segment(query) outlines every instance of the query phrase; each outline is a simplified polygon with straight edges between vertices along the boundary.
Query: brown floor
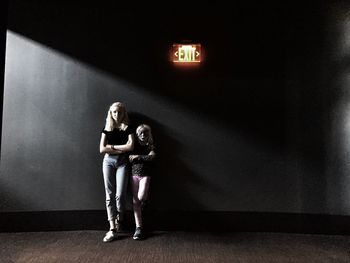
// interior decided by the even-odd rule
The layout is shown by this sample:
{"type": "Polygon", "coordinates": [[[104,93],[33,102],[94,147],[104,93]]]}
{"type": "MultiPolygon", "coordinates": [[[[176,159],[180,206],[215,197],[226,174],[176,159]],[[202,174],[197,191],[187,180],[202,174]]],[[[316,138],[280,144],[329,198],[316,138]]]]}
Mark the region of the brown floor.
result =
{"type": "Polygon", "coordinates": [[[65,231],[61,232],[34,232],[12,233],[0,233],[0,263],[11,262],[41,262],[45,263],[56,262],[95,262],[99,263],[108,262],[216,262],[257,262],[261,263],[284,262],[305,262],[309,263],[316,262],[350,262],[350,236],[330,235],[313,235],[278,233],[216,233],[194,232],[155,232],[147,239],[143,241],[135,241],[131,238],[130,233],[122,233],[118,240],[106,244],[102,242],[104,231],[65,231]]]}

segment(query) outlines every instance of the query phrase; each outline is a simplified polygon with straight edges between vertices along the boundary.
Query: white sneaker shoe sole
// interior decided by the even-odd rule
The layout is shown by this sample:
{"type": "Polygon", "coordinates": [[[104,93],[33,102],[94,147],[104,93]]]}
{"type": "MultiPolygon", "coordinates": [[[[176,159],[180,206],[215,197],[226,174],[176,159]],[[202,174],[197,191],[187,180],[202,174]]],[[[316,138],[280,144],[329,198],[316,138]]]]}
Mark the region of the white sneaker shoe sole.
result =
{"type": "Polygon", "coordinates": [[[117,237],[117,233],[112,231],[108,231],[103,239],[103,242],[110,242],[116,239],[117,237]]]}

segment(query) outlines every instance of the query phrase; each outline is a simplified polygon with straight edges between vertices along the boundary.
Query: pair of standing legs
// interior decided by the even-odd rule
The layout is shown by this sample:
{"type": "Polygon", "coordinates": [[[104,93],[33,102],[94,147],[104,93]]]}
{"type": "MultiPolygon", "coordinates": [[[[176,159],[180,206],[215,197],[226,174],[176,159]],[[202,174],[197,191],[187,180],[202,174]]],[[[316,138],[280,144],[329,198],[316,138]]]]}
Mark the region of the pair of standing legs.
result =
{"type": "MultiPolygon", "coordinates": [[[[128,158],[124,155],[105,155],[103,162],[103,173],[106,197],[106,201],[107,215],[110,226],[110,231],[106,233],[106,235],[102,241],[107,242],[114,240],[117,236],[117,229],[119,224],[118,219],[123,218],[125,209],[125,199],[128,174],[128,158]]],[[[142,215],[142,211],[141,207],[143,202],[147,200],[149,191],[150,177],[148,176],[132,176],[133,207],[136,227],[134,239],[140,239],[144,236],[140,232],[143,226],[142,215]]]]}
{"type": "Polygon", "coordinates": [[[148,199],[149,191],[150,180],[150,176],[141,176],[133,175],[132,178],[132,182],[133,204],[133,208],[136,227],[137,228],[142,228],[143,226],[142,215],[142,211],[141,207],[143,202],[144,202],[148,199]]]}
{"type": "Polygon", "coordinates": [[[125,208],[125,202],[126,190],[128,174],[128,159],[126,155],[122,154],[118,155],[105,155],[103,162],[103,172],[106,200],[107,215],[110,226],[110,230],[116,230],[118,223],[117,221],[123,219],[125,208]]]}

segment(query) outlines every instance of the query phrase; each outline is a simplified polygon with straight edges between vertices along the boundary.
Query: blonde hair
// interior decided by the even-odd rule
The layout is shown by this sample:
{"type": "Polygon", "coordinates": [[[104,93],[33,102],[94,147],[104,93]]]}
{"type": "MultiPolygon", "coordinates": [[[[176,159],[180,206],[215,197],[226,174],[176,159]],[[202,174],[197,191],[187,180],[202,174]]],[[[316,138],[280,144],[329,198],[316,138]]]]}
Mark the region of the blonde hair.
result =
{"type": "Polygon", "coordinates": [[[124,131],[127,127],[129,123],[129,120],[125,105],[123,103],[119,102],[115,102],[111,105],[110,106],[107,115],[105,127],[105,130],[109,131],[113,131],[116,128],[120,128],[124,131]],[[123,119],[118,123],[113,119],[112,114],[112,109],[114,108],[117,107],[121,109],[123,115],[123,119]]]}
{"type": "Polygon", "coordinates": [[[153,138],[150,126],[146,124],[142,124],[137,127],[136,132],[137,137],[138,139],[142,131],[147,130],[149,132],[148,139],[147,143],[145,144],[152,145],[153,145],[153,138]]]}

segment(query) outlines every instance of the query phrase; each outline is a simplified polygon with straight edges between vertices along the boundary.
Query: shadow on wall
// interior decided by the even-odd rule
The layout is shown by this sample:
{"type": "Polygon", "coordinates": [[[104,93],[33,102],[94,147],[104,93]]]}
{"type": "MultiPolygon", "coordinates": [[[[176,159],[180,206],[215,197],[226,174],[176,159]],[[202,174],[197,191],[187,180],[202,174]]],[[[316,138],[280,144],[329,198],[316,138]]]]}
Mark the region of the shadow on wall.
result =
{"type": "Polygon", "coordinates": [[[168,135],[169,133],[164,125],[153,119],[140,113],[130,111],[129,116],[132,124],[136,127],[142,123],[150,125],[154,139],[156,150],[156,156],[150,191],[151,206],[157,209],[164,210],[168,210],[174,207],[183,210],[192,209],[200,211],[207,209],[204,205],[197,201],[197,197],[191,195],[191,185],[195,184],[198,185],[205,184],[209,189],[214,187],[213,185],[209,185],[187,166],[185,162],[182,161],[181,152],[182,142],[181,142],[175,138],[170,138],[168,135]]]}

